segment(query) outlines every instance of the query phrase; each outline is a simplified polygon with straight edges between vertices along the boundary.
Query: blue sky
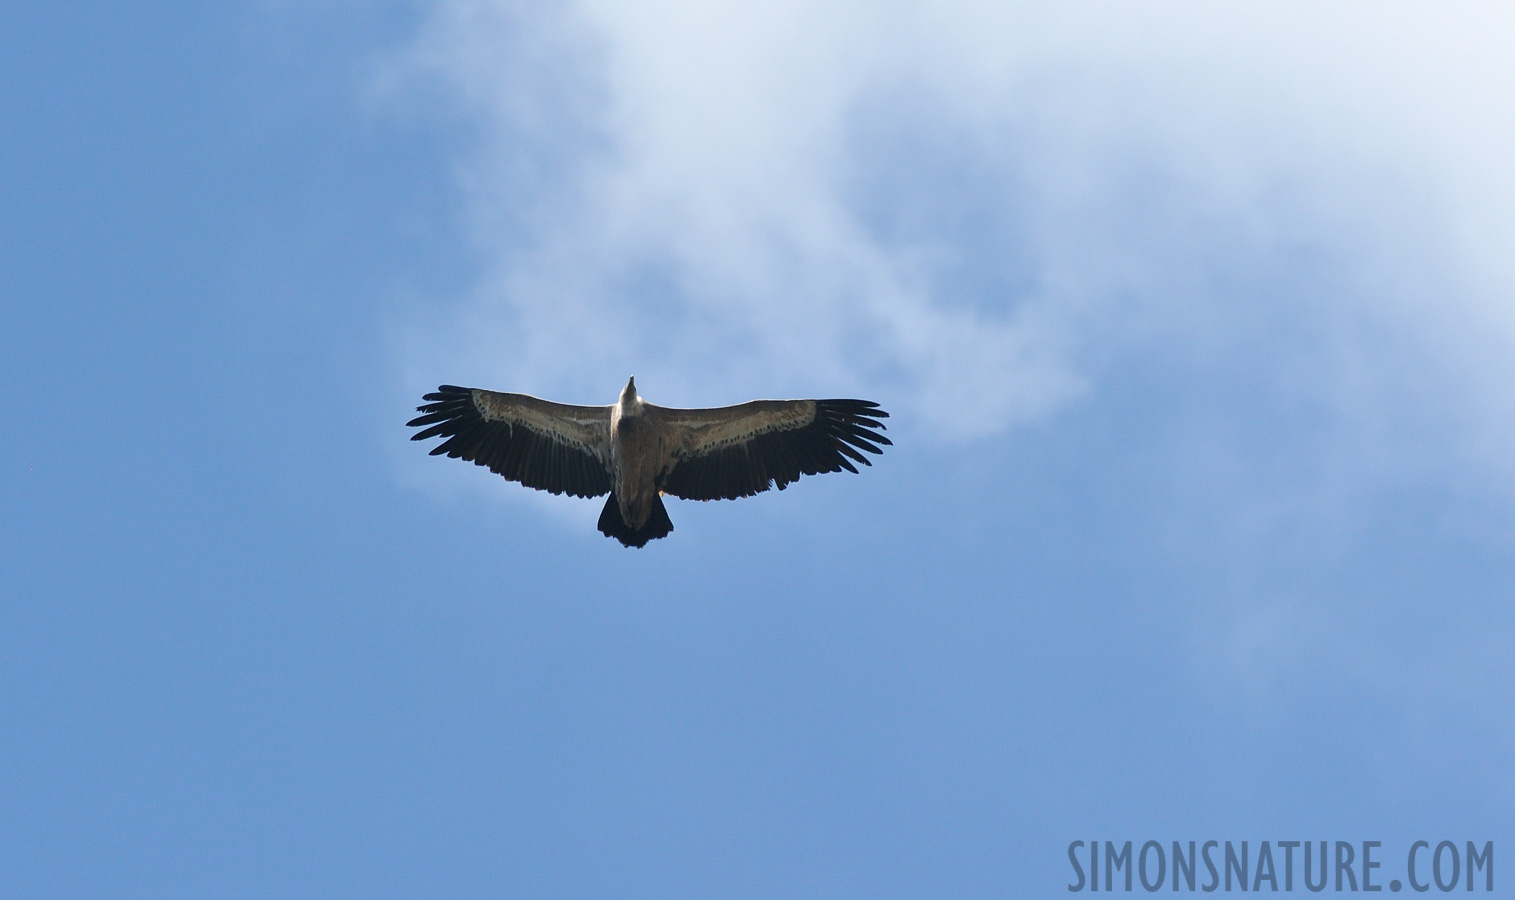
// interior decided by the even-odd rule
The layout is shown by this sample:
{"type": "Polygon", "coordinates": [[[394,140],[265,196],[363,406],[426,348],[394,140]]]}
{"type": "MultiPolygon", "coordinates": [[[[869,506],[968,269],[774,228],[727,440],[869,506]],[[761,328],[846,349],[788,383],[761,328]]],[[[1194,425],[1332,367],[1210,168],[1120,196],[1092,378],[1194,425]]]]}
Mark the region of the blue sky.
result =
{"type": "Polygon", "coordinates": [[[1511,843],[1515,543],[1515,268],[1508,10],[1474,4],[1436,13],[1408,4],[1276,4],[1247,14],[1199,4],[801,4],[474,3],[13,4],[0,38],[0,398],[6,418],[0,600],[0,896],[318,896],[791,897],[1066,896],[1070,840],[1382,840],[1385,884],[1415,839],[1511,843]],[[862,396],[884,403],[895,443],[874,468],[735,503],[672,503],[673,536],[630,552],[594,531],[599,504],[540,495],[409,444],[403,424],[422,392],[444,381],[606,404],[633,372],[644,397],[662,405],[718,405],[763,396],[862,396]]]}

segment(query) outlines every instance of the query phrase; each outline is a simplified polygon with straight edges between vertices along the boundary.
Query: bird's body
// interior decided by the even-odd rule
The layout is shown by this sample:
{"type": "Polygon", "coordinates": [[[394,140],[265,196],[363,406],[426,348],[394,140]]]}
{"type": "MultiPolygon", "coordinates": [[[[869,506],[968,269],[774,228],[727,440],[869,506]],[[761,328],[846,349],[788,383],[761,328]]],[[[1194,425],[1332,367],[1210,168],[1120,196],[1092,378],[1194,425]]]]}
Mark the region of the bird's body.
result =
{"type": "Polygon", "coordinates": [[[632,378],[614,405],[606,407],[569,406],[522,395],[444,385],[429,395],[410,426],[423,428],[412,439],[448,438],[431,452],[466,459],[529,487],[584,497],[610,494],[599,521],[601,532],[637,548],[674,530],[661,498],[664,493],[698,501],[749,496],[776,486],[781,490],[801,475],[855,469],[853,461],[871,464],[858,450],[877,454],[891,442],[880,433],[886,413],[870,402],[855,400],[768,400],[712,409],[674,409],[648,404],[638,395],[632,378]]]}
{"type": "Polygon", "coordinates": [[[613,489],[612,493],[618,504],[621,519],[630,530],[639,531],[644,528],[655,504],[661,505],[657,477],[667,458],[666,446],[671,436],[668,429],[657,428],[647,417],[645,404],[629,384],[611,413],[610,437],[613,489]]]}

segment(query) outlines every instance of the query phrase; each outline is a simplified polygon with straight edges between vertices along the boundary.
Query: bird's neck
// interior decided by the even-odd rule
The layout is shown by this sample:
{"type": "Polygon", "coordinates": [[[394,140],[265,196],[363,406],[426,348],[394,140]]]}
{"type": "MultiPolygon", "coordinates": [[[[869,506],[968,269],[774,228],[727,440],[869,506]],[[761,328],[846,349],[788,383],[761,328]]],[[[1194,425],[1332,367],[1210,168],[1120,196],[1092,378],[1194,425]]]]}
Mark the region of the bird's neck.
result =
{"type": "Polygon", "coordinates": [[[617,409],[619,417],[637,416],[641,415],[645,405],[643,399],[636,395],[623,393],[617,404],[617,409]]]}

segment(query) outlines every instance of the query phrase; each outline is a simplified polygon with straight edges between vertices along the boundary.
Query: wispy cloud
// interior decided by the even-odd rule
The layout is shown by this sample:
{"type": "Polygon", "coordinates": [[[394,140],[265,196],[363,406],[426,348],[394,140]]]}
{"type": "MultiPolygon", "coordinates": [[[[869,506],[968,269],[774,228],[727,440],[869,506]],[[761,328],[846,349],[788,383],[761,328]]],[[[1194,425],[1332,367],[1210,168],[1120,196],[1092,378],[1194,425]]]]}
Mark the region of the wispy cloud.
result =
{"type": "Polygon", "coordinates": [[[494,383],[595,401],[632,371],[655,402],[706,404],[781,392],[869,393],[949,435],[989,434],[1048,414],[1100,387],[1121,360],[1137,358],[1199,374],[1243,372],[1273,396],[1296,396],[1363,430],[1402,428],[1409,404],[1426,420],[1450,416],[1495,449],[1508,437],[1512,266],[1503,251],[1515,236],[1515,181],[1502,161],[1515,133],[1507,96],[1514,70],[1498,43],[1511,14],[1492,6],[1436,16],[1413,4],[1277,5],[1238,11],[1201,3],[1040,5],[1034,4],[564,3],[440,2],[397,69],[411,84],[435,87],[474,129],[458,169],[486,274],[436,336],[468,370],[494,383]]]}
{"type": "Polygon", "coordinates": [[[1431,701],[1458,694],[1492,704],[1484,688],[1509,676],[1496,651],[1510,643],[1509,617],[1481,581],[1456,577],[1474,532],[1507,547],[1515,464],[1515,170],[1506,161],[1515,142],[1515,67],[1503,46],[1515,13],[1494,5],[1431,9],[1418,4],[1000,3],[527,3],[457,0],[440,3],[391,74],[469,125],[473,138],[458,150],[459,187],[484,273],[471,292],[427,305],[434,326],[408,343],[417,389],[445,376],[581,402],[606,402],[628,373],[655,403],[707,406],[767,395],[857,394],[886,401],[894,428],[954,440],[1000,434],[1085,404],[1138,419],[1125,446],[1153,498],[1121,540],[1171,562],[1178,591],[1162,613],[1195,625],[1193,657],[1202,673],[1269,705],[1317,676],[1388,692],[1438,676],[1431,701]],[[1427,537],[1437,546],[1415,586],[1370,576],[1427,537]],[[1453,645],[1475,631],[1489,646],[1473,656],[1453,645]]]}

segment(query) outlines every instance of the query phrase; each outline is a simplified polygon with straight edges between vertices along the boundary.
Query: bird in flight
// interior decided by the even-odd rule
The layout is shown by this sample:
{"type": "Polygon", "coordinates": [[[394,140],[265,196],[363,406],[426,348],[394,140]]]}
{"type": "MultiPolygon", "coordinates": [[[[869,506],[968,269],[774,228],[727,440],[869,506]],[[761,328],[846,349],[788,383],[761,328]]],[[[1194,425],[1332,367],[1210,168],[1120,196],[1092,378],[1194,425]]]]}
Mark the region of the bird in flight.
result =
{"type": "Polygon", "coordinates": [[[856,473],[855,463],[872,464],[861,451],[877,455],[890,440],[881,434],[887,414],[877,403],[852,399],[810,400],[758,400],[734,406],[700,409],[666,408],[644,402],[631,378],[613,406],[577,406],[556,403],[525,395],[445,385],[426,395],[409,427],[421,428],[411,439],[446,438],[429,453],[467,460],[528,487],[587,498],[609,494],[598,523],[599,531],[629,547],[643,547],[651,540],[667,536],[674,528],[660,496],[667,494],[690,500],[735,499],[786,486],[801,476],[845,470],[856,473]]]}

